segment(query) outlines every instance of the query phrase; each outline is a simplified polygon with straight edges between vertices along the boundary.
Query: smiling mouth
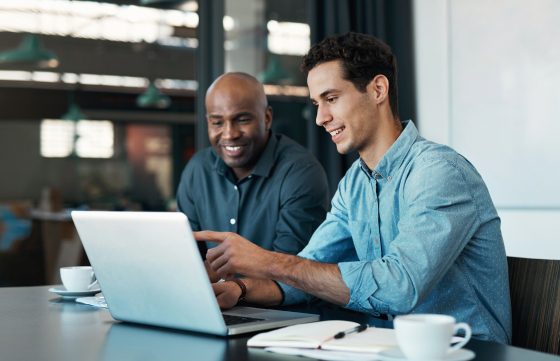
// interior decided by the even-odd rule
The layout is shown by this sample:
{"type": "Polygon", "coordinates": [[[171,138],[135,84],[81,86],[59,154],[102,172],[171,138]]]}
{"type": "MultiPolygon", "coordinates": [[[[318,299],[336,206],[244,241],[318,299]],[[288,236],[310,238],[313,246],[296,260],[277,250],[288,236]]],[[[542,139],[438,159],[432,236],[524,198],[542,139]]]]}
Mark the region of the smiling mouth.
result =
{"type": "Polygon", "coordinates": [[[328,133],[330,133],[330,135],[334,137],[335,136],[339,133],[345,129],[345,127],[340,127],[342,128],[337,129],[328,133]]]}
{"type": "Polygon", "coordinates": [[[238,157],[243,155],[245,151],[246,145],[222,145],[223,150],[225,154],[229,157],[238,157]]]}

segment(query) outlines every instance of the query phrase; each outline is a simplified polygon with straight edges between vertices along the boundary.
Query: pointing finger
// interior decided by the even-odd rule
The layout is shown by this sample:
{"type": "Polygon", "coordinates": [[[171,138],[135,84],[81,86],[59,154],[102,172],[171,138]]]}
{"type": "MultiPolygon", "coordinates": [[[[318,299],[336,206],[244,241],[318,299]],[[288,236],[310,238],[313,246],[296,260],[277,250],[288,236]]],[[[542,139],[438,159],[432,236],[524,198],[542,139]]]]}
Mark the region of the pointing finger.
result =
{"type": "Polygon", "coordinates": [[[207,241],[216,243],[220,244],[224,241],[230,236],[230,232],[223,232],[205,231],[202,231],[198,232],[193,232],[194,237],[196,241],[207,241]]]}

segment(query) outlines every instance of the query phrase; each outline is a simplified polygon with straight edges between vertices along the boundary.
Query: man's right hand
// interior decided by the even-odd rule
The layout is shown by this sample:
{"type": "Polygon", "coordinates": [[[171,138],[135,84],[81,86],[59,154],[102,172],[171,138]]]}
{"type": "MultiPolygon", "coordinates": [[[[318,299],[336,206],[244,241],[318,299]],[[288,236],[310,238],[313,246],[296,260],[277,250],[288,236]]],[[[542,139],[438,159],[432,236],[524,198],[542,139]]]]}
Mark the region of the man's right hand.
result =
{"type": "MultiPolygon", "coordinates": [[[[204,263],[205,268],[211,283],[215,283],[219,281],[221,278],[210,266],[208,260],[205,260],[204,263]]],[[[234,274],[229,274],[223,279],[230,279],[234,278],[234,274]]]]}
{"type": "Polygon", "coordinates": [[[237,304],[242,292],[240,287],[237,283],[233,282],[221,282],[217,283],[213,283],[212,285],[218,304],[221,309],[228,309],[233,307],[237,304]]]}

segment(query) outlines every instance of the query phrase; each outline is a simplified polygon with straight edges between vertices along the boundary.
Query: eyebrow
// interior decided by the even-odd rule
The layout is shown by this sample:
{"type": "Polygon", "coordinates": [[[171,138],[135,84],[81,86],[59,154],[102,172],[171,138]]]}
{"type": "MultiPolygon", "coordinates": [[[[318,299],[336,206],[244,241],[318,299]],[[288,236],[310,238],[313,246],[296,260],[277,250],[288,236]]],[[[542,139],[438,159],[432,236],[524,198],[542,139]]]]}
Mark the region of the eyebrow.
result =
{"type": "MultiPolygon", "coordinates": [[[[340,91],[337,89],[328,89],[326,90],[320,94],[319,98],[324,98],[331,93],[340,91]]],[[[311,98],[309,99],[313,102],[317,101],[315,99],[311,98]]]]}
{"type": "MultiPolygon", "coordinates": [[[[242,112],[234,114],[232,118],[235,119],[245,116],[251,116],[252,114],[252,113],[245,111],[246,112],[242,112]]],[[[211,114],[210,113],[209,118],[215,119],[219,119],[223,118],[223,116],[219,114],[211,114]]]]}
{"type": "Polygon", "coordinates": [[[249,116],[253,115],[249,112],[242,112],[235,114],[233,117],[234,119],[239,118],[245,116],[249,116]]]}

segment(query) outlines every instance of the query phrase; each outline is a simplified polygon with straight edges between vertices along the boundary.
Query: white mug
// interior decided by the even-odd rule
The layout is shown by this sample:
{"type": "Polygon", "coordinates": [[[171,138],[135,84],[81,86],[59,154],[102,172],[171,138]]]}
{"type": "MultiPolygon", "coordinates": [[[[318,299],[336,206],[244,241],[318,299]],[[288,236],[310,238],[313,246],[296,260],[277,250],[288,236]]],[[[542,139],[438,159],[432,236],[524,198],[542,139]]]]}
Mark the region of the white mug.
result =
{"type": "Polygon", "coordinates": [[[87,291],[92,290],[93,286],[97,284],[97,280],[94,273],[92,267],[88,266],[81,267],[64,267],[60,269],[60,273],[62,281],[67,291],[79,292],[83,291],[87,291]]]}
{"type": "Polygon", "coordinates": [[[470,326],[465,323],[460,323],[456,324],[456,320],[452,316],[431,314],[416,314],[412,315],[406,315],[397,317],[394,322],[394,326],[399,347],[408,360],[444,360],[448,355],[461,348],[470,340],[472,332],[470,326]],[[451,339],[461,328],[465,331],[465,339],[454,346],[450,347],[451,339]]]}

